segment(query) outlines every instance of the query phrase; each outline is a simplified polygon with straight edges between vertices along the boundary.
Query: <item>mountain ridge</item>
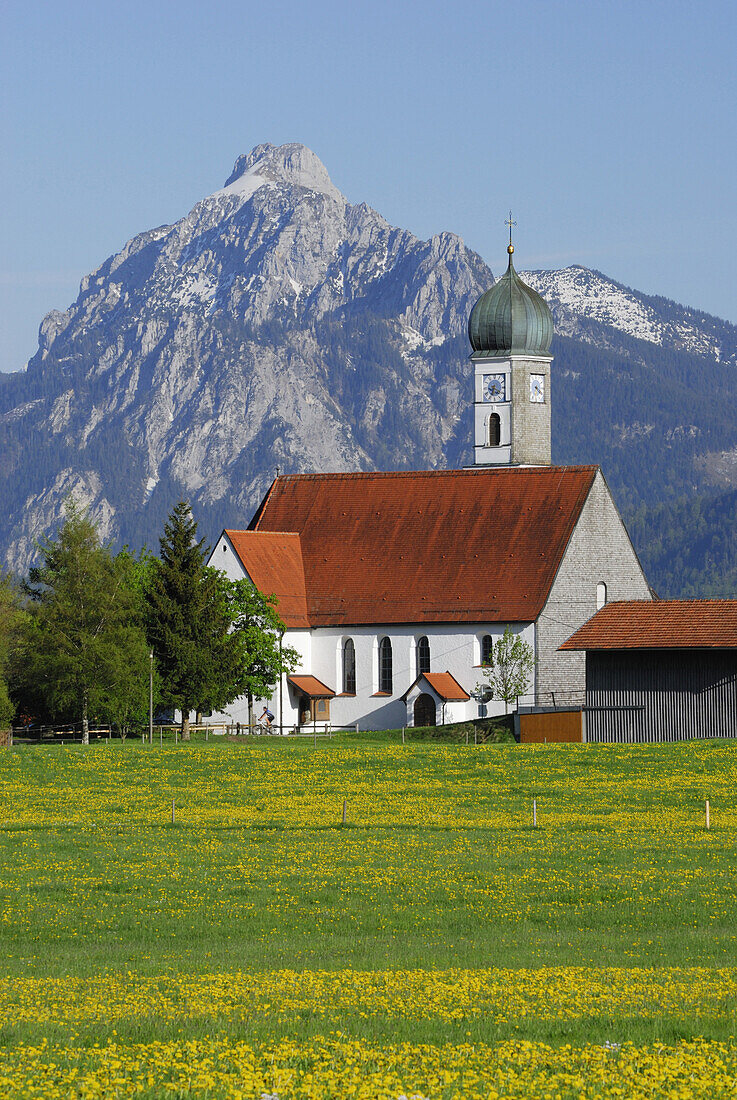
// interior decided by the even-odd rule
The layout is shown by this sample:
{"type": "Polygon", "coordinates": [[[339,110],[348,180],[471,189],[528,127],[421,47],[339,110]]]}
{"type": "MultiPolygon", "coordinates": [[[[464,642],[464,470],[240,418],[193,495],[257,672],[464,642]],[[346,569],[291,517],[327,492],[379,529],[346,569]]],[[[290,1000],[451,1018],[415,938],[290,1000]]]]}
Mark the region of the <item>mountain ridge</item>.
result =
{"type": "MultiPolygon", "coordinates": [[[[0,534],[0,556],[21,572],[32,557],[34,540],[58,522],[65,494],[74,492],[100,524],[104,536],[119,542],[154,544],[168,509],[182,496],[188,496],[209,533],[246,523],[276,470],[430,468],[471,462],[471,376],[466,328],[470,307],[494,279],[489,268],[457,235],[442,232],[423,242],[364,204],[349,204],[315,154],[301,145],[261,145],[238,158],[223,188],[198,201],[180,220],[136,235],[81,282],[79,296],[66,311],[52,311],[41,321],[38,351],[24,371],[0,379],[0,446],[7,460],[0,478],[0,500],[7,520],[0,534]]],[[[553,455],[555,462],[601,461],[625,512],[715,488],[729,490],[732,453],[737,475],[737,406],[733,397],[737,327],[663,299],[642,295],[598,273],[576,266],[559,271],[522,274],[548,300],[556,322],[553,373],[553,455]],[[710,378],[708,401],[695,374],[710,378]]]]}

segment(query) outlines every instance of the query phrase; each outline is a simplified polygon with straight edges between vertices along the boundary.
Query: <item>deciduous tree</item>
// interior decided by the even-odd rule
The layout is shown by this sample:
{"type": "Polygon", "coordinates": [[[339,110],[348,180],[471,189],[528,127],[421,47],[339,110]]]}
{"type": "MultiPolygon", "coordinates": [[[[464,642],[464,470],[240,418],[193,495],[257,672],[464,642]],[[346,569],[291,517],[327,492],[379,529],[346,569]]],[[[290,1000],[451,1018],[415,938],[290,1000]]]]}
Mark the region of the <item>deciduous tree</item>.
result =
{"type": "Polygon", "coordinates": [[[81,720],[83,743],[89,743],[89,714],[110,716],[123,696],[134,703],[148,681],[148,652],[137,595],[132,587],[130,570],[124,556],[113,557],[108,546],[101,545],[95,524],[69,500],[66,506],[67,517],[56,539],[47,538],[41,545],[41,563],[30,571],[27,589],[31,597],[29,613],[19,648],[18,674],[40,694],[49,714],[57,718],[73,717],[81,720]]]}
{"type": "Polygon", "coordinates": [[[515,634],[508,625],[502,636],[492,645],[489,663],[482,669],[487,684],[477,684],[477,691],[490,690],[492,698],[502,699],[505,703],[505,712],[508,712],[509,706],[516,698],[526,693],[535,664],[533,648],[519,635],[515,634]]]}
{"type": "Polygon", "coordinates": [[[0,572],[0,730],[9,727],[15,711],[8,689],[8,670],[11,648],[20,628],[21,612],[18,590],[9,575],[0,572]]]}
{"type": "Polygon", "coordinates": [[[233,623],[233,632],[239,647],[239,662],[234,696],[247,695],[249,712],[249,726],[253,725],[253,698],[268,698],[283,673],[287,673],[299,665],[300,655],[294,648],[283,645],[284,624],[278,614],[276,596],[262,594],[248,578],[228,583],[228,600],[233,623]]]}

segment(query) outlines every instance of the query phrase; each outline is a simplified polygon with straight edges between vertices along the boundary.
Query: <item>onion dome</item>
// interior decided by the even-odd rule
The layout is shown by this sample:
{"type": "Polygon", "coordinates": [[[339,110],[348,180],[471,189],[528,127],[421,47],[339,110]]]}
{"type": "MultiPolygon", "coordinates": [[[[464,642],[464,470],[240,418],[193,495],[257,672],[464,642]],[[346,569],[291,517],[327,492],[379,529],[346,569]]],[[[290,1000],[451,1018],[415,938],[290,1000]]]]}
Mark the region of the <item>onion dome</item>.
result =
{"type": "Polygon", "coordinates": [[[551,312],[545,300],[534,290],[523,282],[514,269],[512,258],[514,247],[510,244],[508,248],[509,262],[507,273],[479,298],[471,312],[468,325],[469,337],[473,350],[472,359],[517,355],[548,356],[553,334],[553,321],[551,312]]]}

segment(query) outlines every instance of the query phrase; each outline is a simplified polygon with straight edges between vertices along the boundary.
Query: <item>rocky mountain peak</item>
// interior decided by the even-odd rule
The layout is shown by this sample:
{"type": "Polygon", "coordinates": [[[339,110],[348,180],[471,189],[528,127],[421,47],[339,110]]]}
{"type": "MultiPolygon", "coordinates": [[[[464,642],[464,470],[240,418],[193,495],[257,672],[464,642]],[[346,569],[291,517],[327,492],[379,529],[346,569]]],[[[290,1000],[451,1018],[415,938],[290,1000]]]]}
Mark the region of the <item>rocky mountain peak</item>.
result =
{"type": "Polygon", "coordinates": [[[316,154],[304,145],[297,143],[288,143],[280,146],[265,143],[255,146],[250,153],[239,156],[223,190],[234,191],[242,189],[244,184],[249,185],[256,181],[283,183],[304,188],[327,195],[342,203],[346,201],[344,197],[332,182],[327,170],[316,154]]]}
{"type": "MultiPolygon", "coordinates": [[[[22,574],[30,563],[38,536],[54,530],[70,492],[92,512],[106,539],[155,547],[166,516],[176,500],[187,497],[211,538],[224,526],[245,526],[278,467],[284,472],[455,467],[471,460],[473,389],[466,330],[470,310],[494,279],[487,265],[453,233],[443,231],[424,241],[389,223],[366,203],[348,203],[317,156],[302,144],[261,144],[239,158],[223,189],[202,199],[175,223],[142,231],[82,281],[79,296],[64,312],[52,311],[42,322],[38,350],[25,373],[0,379],[0,559],[22,574]]],[[[602,461],[613,488],[622,487],[630,503],[684,492],[719,470],[737,471],[736,327],[629,289],[579,266],[522,275],[552,307],[556,323],[553,420],[555,461],[602,461]]]]}

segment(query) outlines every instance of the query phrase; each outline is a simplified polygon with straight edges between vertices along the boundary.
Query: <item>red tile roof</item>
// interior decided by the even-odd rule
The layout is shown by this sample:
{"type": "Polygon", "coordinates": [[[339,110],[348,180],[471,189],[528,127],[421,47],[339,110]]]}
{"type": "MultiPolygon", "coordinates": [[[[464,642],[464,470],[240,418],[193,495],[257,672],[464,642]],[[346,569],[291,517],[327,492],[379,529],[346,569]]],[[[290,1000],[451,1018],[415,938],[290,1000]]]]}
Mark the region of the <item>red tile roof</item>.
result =
{"type": "Polygon", "coordinates": [[[311,697],[327,697],[331,698],[335,696],[334,692],[315,677],[311,675],[291,675],[287,677],[288,681],[305,694],[311,697]]]}
{"type": "Polygon", "coordinates": [[[304,571],[299,535],[294,533],[250,532],[226,530],[225,533],[252,581],[260,591],[267,595],[275,594],[278,598],[277,610],[285,625],[292,628],[308,628],[310,624],[308,618],[304,571]]]}
{"type": "MultiPolygon", "coordinates": [[[[252,533],[291,532],[300,538],[308,619],[312,626],[421,622],[530,622],[539,616],[597,471],[596,466],[483,469],[397,473],[295,475],[276,478],[246,533],[228,532],[244,565],[259,587],[253,554],[261,561],[256,544],[248,541],[252,533]]],[[[302,593],[293,556],[280,574],[276,559],[270,567],[268,588],[280,597],[279,611],[288,626],[296,625],[286,607],[294,599],[302,608],[302,593]]]]}
{"type": "Polygon", "coordinates": [[[446,671],[445,673],[426,673],[421,676],[425,679],[440,698],[446,701],[452,701],[457,700],[468,701],[470,696],[450,673],[446,671]]]}
{"type": "Polygon", "coordinates": [[[737,648],[737,600],[656,600],[652,601],[623,601],[608,603],[558,648],[565,650],[696,648],[737,648]]]}

